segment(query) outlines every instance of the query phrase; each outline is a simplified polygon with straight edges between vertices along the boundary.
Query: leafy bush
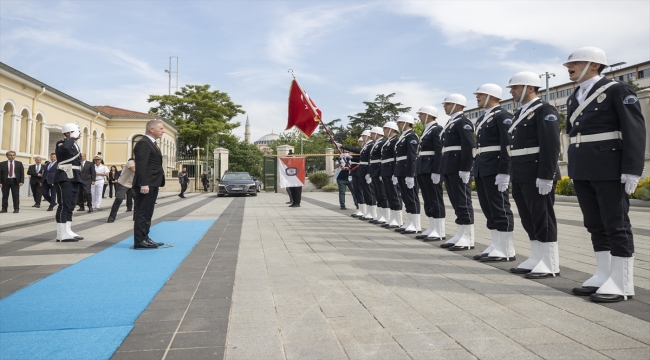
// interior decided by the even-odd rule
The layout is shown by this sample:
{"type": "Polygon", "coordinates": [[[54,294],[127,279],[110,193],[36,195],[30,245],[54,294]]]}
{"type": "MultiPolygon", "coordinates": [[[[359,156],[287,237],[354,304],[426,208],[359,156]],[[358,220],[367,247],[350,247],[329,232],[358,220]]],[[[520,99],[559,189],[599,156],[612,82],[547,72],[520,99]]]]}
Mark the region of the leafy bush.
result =
{"type": "Polygon", "coordinates": [[[322,187],[321,190],[327,192],[331,192],[338,191],[338,185],[336,184],[329,184],[322,187]]]}
{"type": "Polygon", "coordinates": [[[647,201],[650,200],[650,176],[649,176],[639,182],[636,189],[634,193],[630,195],[631,200],[632,199],[638,199],[647,201]]]}
{"type": "Polygon", "coordinates": [[[568,176],[564,176],[557,182],[556,189],[556,194],[561,195],[571,196],[575,196],[576,194],[574,186],[571,180],[568,176]]]}
{"type": "Polygon", "coordinates": [[[328,174],[324,173],[313,173],[309,175],[308,174],[308,178],[311,183],[318,189],[320,189],[329,183],[330,177],[328,174]]]}

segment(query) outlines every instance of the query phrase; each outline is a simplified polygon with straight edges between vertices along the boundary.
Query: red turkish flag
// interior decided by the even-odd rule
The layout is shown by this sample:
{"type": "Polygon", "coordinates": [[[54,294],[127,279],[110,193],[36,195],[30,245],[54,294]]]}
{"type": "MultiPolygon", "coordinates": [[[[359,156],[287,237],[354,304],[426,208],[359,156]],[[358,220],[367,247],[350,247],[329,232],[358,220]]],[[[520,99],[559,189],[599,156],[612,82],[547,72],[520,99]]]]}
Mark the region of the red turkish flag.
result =
{"type": "Polygon", "coordinates": [[[286,130],[287,130],[294,126],[300,130],[307,137],[311,136],[318,126],[322,114],[320,109],[316,105],[302,89],[296,80],[294,79],[291,84],[289,96],[288,113],[288,122],[286,130]]]}

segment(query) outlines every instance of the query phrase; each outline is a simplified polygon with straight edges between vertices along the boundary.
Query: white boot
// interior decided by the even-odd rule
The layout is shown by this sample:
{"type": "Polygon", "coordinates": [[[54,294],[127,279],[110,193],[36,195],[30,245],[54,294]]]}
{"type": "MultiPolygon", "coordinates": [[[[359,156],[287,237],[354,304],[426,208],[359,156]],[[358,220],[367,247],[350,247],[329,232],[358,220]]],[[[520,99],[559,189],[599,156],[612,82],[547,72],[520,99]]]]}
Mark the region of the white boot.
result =
{"type": "Polygon", "coordinates": [[[365,204],[358,204],[359,208],[355,213],[350,216],[354,217],[359,217],[363,215],[364,214],[365,204]]]}
{"type": "Polygon", "coordinates": [[[432,226],[431,230],[432,230],[426,238],[425,241],[438,241],[443,240],[445,239],[444,230],[444,218],[441,219],[431,218],[432,226]]]}
{"type": "Polygon", "coordinates": [[[611,272],[611,265],[612,257],[610,251],[598,251],[600,252],[595,252],[595,256],[597,265],[596,271],[594,275],[583,283],[581,287],[601,287],[605,283],[609,276],[611,272]]]}
{"type": "Polygon", "coordinates": [[[388,208],[378,208],[377,213],[378,211],[378,215],[375,221],[376,224],[382,224],[388,222],[390,209],[388,208]]]}
{"type": "Polygon", "coordinates": [[[83,237],[80,236],[72,231],[71,228],[72,223],[73,222],[69,221],[64,225],[66,225],[65,230],[66,228],[66,232],[74,238],[78,240],[83,240],[83,237]]]}
{"type": "Polygon", "coordinates": [[[541,259],[535,266],[530,273],[526,274],[526,278],[543,278],[559,276],[560,272],[559,261],[558,242],[551,242],[541,243],[540,241],[541,259]]]}
{"type": "Polygon", "coordinates": [[[601,287],[597,290],[595,294],[591,295],[590,300],[597,302],[616,302],[630,298],[634,295],[633,270],[634,257],[625,257],[611,256],[611,271],[607,279],[601,287]]]}
{"type": "Polygon", "coordinates": [[[415,217],[418,216],[419,218],[419,214],[412,214],[408,213],[407,215],[408,219],[406,226],[403,231],[402,234],[412,234],[418,232],[416,231],[415,222],[416,222],[415,217]]]}
{"type": "Polygon", "coordinates": [[[78,241],[72,234],[68,233],[66,228],[68,224],[64,223],[57,223],[57,242],[67,242],[78,241]]]}
{"type": "Polygon", "coordinates": [[[523,270],[532,270],[535,266],[541,259],[541,252],[540,245],[541,243],[537,240],[530,240],[531,248],[531,252],[530,257],[519,265],[518,265],[516,269],[520,269],[520,271],[512,271],[515,269],[511,269],[511,272],[516,273],[527,273],[523,270]]]}
{"type": "Polygon", "coordinates": [[[490,230],[491,234],[491,242],[489,246],[483,252],[483,254],[490,254],[496,247],[496,245],[499,240],[499,232],[496,230],[490,230]]]}
{"type": "Polygon", "coordinates": [[[485,257],[480,260],[481,262],[504,261],[512,261],[516,259],[515,254],[513,236],[513,232],[501,232],[497,231],[497,237],[495,241],[495,248],[485,257]]]}
{"type": "MultiPolygon", "coordinates": [[[[410,213],[407,213],[407,222],[401,224],[400,229],[405,229],[411,224],[411,220],[410,213]]],[[[400,211],[400,221],[402,216],[401,212],[400,211]]]]}
{"type": "Polygon", "coordinates": [[[474,233],[474,227],[473,223],[468,225],[459,225],[462,229],[462,234],[458,241],[455,243],[453,247],[449,248],[450,250],[455,251],[473,249],[475,240],[474,233]]]}
{"type": "Polygon", "coordinates": [[[434,219],[432,218],[428,218],[429,225],[427,229],[423,231],[421,235],[420,235],[415,238],[425,238],[433,231],[434,227],[434,219]]]}
{"type": "Polygon", "coordinates": [[[399,211],[395,211],[391,210],[391,217],[389,222],[387,228],[399,228],[401,224],[401,219],[398,220],[398,215],[401,216],[401,212],[399,211]]]}
{"type": "Polygon", "coordinates": [[[446,242],[440,245],[440,247],[444,248],[448,248],[454,246],[459,239],[460,239],[463,234],[463,230],[462,225],[457,225],[456,232],[454,236],[446,241],[446,242]]]}
{"type": "Polygon", "coordinates": [[[363,220],[372,220],[374,216],[372,216],[372,210],[374,206],[376,209],[376,206],[368,205],[366,203],[365,208],[365,210],[364,215],[360,218],[363,220]]]}
{"type": "Polygon", "coordinates": [[[421,218],[420,214],[413,214],[414,226],[417,233],[421,233],[422,232],[421,223],[421,218]]]}
{"type": "Polygon", "coordinates": [[[65,224],[57,223],[56,224],[56,242],[59,242],[62,238],[62,226],[60,225],[63,225],[63,230],[65,230],[65,224]]]}
{"type": "Polygon", "coordinates": [[[370,207],[370,214],[369,214],[373,221],[374,220],[377,218],[377,214],[378,210],[377,205],[373,205],[371,206],[370,207]]]}

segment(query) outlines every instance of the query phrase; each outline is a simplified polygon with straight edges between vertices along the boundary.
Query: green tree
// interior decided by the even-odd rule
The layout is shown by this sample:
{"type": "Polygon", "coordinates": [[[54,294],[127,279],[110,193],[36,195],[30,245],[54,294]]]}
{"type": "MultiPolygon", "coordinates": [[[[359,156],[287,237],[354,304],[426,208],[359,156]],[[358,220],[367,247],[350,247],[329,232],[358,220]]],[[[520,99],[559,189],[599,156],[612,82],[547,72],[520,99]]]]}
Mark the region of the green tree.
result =
{"type": "Polygon", "coordinates": [[[224,135],[219,137],[216,143],[217,146],[225,148],[229,150],[228,169],[231,171],[237,171],[248,172],[253,176],[260,178],[262,177],[262,166],[263,154],[256,145],[242,141],[233,135],[224,135]]]}
{"type": "Polygon", "coordinates": [[[633,79],[628,79],[627,83],[632,87],[635,92],[639,92],[639,91],[644,89],[648,87],[642,87],[635,83],[633,79]]]}
{"type": "Polygon", "coordinates": [[[178,150],[180,155],[192,155],[196,147],[204,148],[208,137],[213,144],[220,142],[220,137],[229,136],[231,130],[241,125],[229,122],[237,115],[245,113],[240,105],[233,103],[227,93],[216,90],[210,92],[210,85],[186,85],[172,95],[150,95],[148,102],[159,104],[149,110],[150,112],[170,120],[179,130],[178,150]]]}
{"type": "Polygon", "coordinates": [[[354,138],[358,138],[363,130],[368,129],[373,126],[382,126],[388,121],[396,121],[399,115],[409,112],[412,108],[401,106],[404,104],[397,102],[392,102],[391,99],[395,96],[395,92],[388,95],[378,94],[373,101],[363,101],[366,106],[366,110],[355,115],[347,116],[350,120],[349,124],[350,132],[350,137],[354,138]]]}

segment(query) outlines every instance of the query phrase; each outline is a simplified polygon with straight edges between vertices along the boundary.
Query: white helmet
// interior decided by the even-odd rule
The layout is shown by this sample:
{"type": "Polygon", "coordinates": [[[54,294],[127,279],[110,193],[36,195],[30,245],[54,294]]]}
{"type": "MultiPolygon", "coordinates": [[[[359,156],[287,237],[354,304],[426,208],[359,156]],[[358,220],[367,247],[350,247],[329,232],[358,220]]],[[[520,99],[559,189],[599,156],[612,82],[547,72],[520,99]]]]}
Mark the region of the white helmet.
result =
{"type": "Polygon", "coordinates": [[[488,103],[491,96],[498,99],[502,99],[502,95],[503,93],[502,88],[498,85],[491,83],[487,83],[480,86],[473,94],[486,94],[487,96],[485,101],[482,106],[485,107],[488,103]]]}
{"type": "Polygon", "coordinates": [[[74,123],[68,123],[63,125],[61,131],[63,134],[68,133],[75,131],[80,131],[78,124],[74,123]]]}
{"type": "Polygon", "coordinates": [[[587,63],[581,73],[576,82],[580,82],[586,73],[591,64],[594,63],[607,66],[608,62],[606,54],[602,49],[594,47],[584,47],[577,50],[570,54],[567,60],[563,65],[565,66],[571,62],[586,61],[587,63]]]}
{"type": "Polygon", "coordinates": [[[433,106],[428,106],[428,105],[420,108],[417,112],[419,114],[421,113],[429,115],[435,118],[439,117],[438,116],[438,109],[433,106]]]}
{"type": "Polygon", "coordinates": [[[510,80],[507,87],[510,88],[516,85],[523,85],[524,87],[519,100],[519,103],[522,103],[526,93],[528,86],[541,87],[541,83],[540,76],[534,72],[528,71],[524,71],[515,74],[510,80]]]}
{"type": "Polygon", "coordinates": [[[399,129],[396,123],[397,122],[389,121],[385,123],[383,127],[386,128],[393,129],[391,130],[399,131],[399,129]]]}
{"type": "Polygon", "coordinates": [[[369,131],[372,133],[383,135],[383,128],[381,127],[374,127],[369,131]]]}
{"type": "Polygon", "coordinates": [[[463,106],[466,106],[466,101],[467,103],[465,96],[464,96],[460,94],[450,94],[444,99],[443,104],[447,103],[451,103],[463,106]]]}
{"type": "Polygon", "coordinates": [[[609,65],[606,54],[602,49],[595,47],[583,47],[578,49],[570,54],[567,60],[563,65],[566,66],[569,62],[583,61],[601,64],[602,65],[609,65]]]}
{"type": "Polygon", "coordinates": [[[412,124],[414,124],[415,120],[414,119],[411,115],[405,114],[399,116],[396,122],[402,122],[412,124]]]}
{"type": "Polygon", "coordinates": [[[361,136],[369,136],[370,134],[370,130],[364,130],[361,134],[361,136]]]}

